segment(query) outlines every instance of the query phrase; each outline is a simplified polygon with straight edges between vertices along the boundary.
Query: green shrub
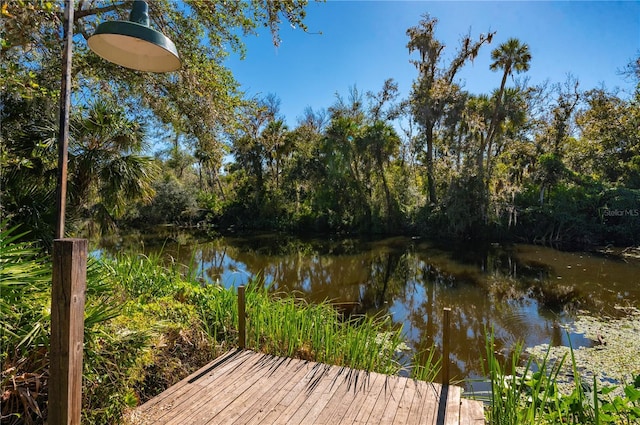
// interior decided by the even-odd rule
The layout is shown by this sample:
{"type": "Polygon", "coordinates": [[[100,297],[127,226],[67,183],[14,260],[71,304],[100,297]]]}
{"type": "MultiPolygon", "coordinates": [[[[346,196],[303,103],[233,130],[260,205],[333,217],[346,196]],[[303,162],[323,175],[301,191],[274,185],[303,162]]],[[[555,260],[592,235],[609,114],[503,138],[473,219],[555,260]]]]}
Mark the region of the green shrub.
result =
{"type": "Polygon", "coordinates": [[[48,348],[50,319],[49,302],[50,298],[51,266],[40,257],[37,249],[27,242],[17,242],[25,235],[18,233],[18,227],[7,228],[7,220],[0,223],[0,316],[2,381],[2,418],[10,423],[21,419],[28,423],[32,421],[42,420],[47,394],[46,390],[47,368],[46,352],[48,348]]]}
{"type": "Polygon", "coordinates": [[[140,207],[135,221],[145,225],[164,224],[175,224],[190,223],[197,220],[198,212],[198,205],[195,191],[184,185],[171,176],[153,183],[156,194],[151,203],[140,207]]]}

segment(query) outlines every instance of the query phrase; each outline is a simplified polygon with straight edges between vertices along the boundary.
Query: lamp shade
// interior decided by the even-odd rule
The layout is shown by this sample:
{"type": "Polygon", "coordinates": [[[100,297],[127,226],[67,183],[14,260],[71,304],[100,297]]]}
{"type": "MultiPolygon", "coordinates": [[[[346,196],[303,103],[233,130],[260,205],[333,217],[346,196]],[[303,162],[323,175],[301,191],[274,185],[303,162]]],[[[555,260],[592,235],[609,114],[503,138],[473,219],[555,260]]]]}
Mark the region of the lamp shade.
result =
{"type": "Polygon", "coordinates": [[[101,23],[92,36],[88,40],[89,47],[99,56],[111,62],[128,68],[150,72],[168,72],[180,69],[181,63],[177,50],[173,42],[163,34],[149,27],[148,7],[145,1],[136,0],[132,8],[129,21],[110,21],[101,23]]]}

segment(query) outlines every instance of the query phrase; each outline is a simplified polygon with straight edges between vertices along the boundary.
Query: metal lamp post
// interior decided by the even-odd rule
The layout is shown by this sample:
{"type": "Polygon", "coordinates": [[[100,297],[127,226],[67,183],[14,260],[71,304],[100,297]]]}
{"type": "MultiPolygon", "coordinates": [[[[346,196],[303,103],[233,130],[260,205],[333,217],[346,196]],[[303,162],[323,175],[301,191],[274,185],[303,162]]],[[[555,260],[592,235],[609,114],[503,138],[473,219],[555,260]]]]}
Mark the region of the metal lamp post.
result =
{"type": "MultiPolygon", "coordinates": [[[[134,0],[129,21],[108,21],[100,24],[93,35],[87,40],[91,50],[104,59],[121,66],[145,72],[168,72],[180,69],[181,63],[177,50],[173,42],[161,33],[149,27],[148,5],[146,1],[134,0]]],[[[64,47],[63,51],[62,70],[58,147],[59,151],[58,162],[58,179],[57,212],[55,239],[64,238],[66,201],[69,118],[71,82],[71,70],[74,4],[74,0],[65,0],[64,47]]]]}
{"type": "MultiPolygon", "coordinates": [[[[71,76],[72,44],[74,17],[74,0],[65,0],[64,39],[59,120],[58,153],[57,211],[53,249],[50,350],[48,423],[52,425],[80,425],[82,391],[82,361],[86,280],[87,239],[64,238],[65,224],[71,76]]],[[[175,44],[161,33],[149,27],[148,7],[146,1],[134,0],[129,21],[105,22],[99,25],[94,35],[89,38],[88,45],[97,54],[103,58],[119,65],[141,71],[156,72],[174,71],[182,67],[175,44]]]]}

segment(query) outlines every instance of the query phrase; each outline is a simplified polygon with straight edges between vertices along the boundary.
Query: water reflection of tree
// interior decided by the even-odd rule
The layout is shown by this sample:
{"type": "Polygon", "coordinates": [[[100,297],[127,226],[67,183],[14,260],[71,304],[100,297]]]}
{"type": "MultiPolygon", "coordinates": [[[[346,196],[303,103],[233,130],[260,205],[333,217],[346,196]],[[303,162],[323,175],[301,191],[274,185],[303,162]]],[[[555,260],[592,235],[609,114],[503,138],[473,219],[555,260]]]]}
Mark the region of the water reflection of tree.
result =
{"type": "Polygon", "coordinates": [[[227,250],[231,248],[224,243],[223,239],[219,238],[196,247],[193,254],[194,261],[199,267],[199,275],[203,277],[208,277],[209,282],[220,282],[225,271],[227,259],[227,250]]]}
{"type": "Polygon", "coordinates": [[[403,289],[406,281],[402,279],[399,275],[406,266],[406,258],[405,253],[393,250],[385,252],[376,252],[370,259],[369,268],[370,276],[368,281],[361,292],[359,301],[362,307],[363,311],[378,311],[382,309],[400,293],[403,289]]]}
{"type": "MultiPolygon", "coordinates": [[[[377,300],[384,299],[406,313],[396,318],[410,328],[405,330],[417,352],[428,349],[434,344],[441,347],[442,325],[442,312],[445,307],[451,307],[453,311],[451,323],[451,349],[453,361],[453,376],[481,375],[485,331],[494,325],[496,333],[496,351],[508,355],[517,340],[525,340],[530,333],[540,334],[545,329],[532,329],[536,324],[527,323],[526,316],[522,313],[524,298],[519,302],[487,296],[484,285],[479,281],[482,274],[477,272],[478,268],[470,269],[459,264],[455,267],[446,267],[441,258],[434,259],[410,249],[401,254],[387,257],[388,262],[379,262],[378,266],[387,265],[387,270],[374,269],[383,283],[370,286],[370,291],[378,293],[369,297],[377,300]],[[451,273],[451,268],[457,272],[451,273]]],[[[491,268],[502,262],[486,255],[482,260],[483,265],[493,264],[491,268]]],[[[514,261],[507,261],[507,274],[513,274],[514,261]]]]}
{"type": "Polygon", "coordinates": [[[447,251],[420,249],[411,244],[388,246],[380,244],[361,251],[353,244],[339,244],[325,247],[298,242],[277,248],[250,249],[246,246],[238,248],[219,243],[203,246],[201,255],[211,275],[222,275],[225,265],[224,256],[232,256],[234,262],[242,264],[248,274],[264,276],[273,283],[272,290],[300,294],[312,302],[327,300],[350,307],[349,313],[366,313],[391,312],[398,325],[403,322],[408,339],[416,351],[427,350],[432,344],[441,345],[443,307],[452,307],[451,332],[452,376],[481,375],[483,370],[484,339],[485,331],[492,325],[495,329],[496,351],[507,356],[517,340],[524,340],[532,333],[549,333],[549,329],[534,329],[536,325],[528,323],[523,313],[525,289],[514,291],[496,291],[491,295],[486,294],[493,281],[506,282],[510,288],[518,287],[517,276],[538,276],[540,272],[533,267],[521,266],[508,254],[487,252],[472,255],[468,253],[462,259],[455,261],[447,251]]]}

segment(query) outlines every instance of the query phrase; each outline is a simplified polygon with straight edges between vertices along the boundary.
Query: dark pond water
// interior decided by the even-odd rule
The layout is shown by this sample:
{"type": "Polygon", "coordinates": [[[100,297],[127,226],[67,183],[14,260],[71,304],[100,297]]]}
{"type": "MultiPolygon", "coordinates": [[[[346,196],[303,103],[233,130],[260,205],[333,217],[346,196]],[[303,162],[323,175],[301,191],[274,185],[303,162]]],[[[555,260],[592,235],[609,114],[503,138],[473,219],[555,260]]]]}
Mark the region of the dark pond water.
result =
{"type": "MultiPolygon", "coordinates": [[[[163,235],[131,235],[135,243],[128,240],[103,246],[108,252],[128,245],[146,252],[158,250],[184,264],[195,264],[205,282],[218,282],[227,287],[245,284],[251,277],[259,274],[278,291],[296,292],[312,302],[331,300],[349,313],[360,314],[388,313],[403,331],[413,352],[421,352],[435,343],[439,345],[442,332],[442,312],[445,307],[452,308],[451,325],[452,378],[472,380],[483,378],[484,329],[494,327],[497,352],[508,355],[517,341],[529,346],[546,343],[567,345],[567,335],[562,325],[570,322],[580,311],[602,317],[620,315],[615,306],[640,306],[640,262],[577,252],[563,252],[545,247],[526,245],[443,245],[416,238],[397,237],[380,240],[299,238],[272,234],[247,237],[200,238],[194,234],[168,230],[163,235]]],[[[570,334],[573,347],[589,345],[590,341],[577,334],[570,334]]]]}

